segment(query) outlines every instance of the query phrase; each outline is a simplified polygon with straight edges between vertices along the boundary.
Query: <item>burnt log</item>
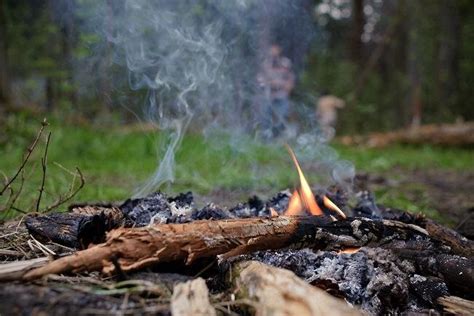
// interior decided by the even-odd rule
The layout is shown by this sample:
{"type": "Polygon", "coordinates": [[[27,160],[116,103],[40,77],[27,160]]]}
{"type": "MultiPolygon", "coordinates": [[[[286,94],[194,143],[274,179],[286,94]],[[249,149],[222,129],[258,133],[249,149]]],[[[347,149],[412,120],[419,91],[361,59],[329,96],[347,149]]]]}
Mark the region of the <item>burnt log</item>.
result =
{"type": "Polygon", "coordinates": [[[309,247],[320,250],[336,250],[351,247],[360,247],[364,246],[375,247],[385,245],[395,240],[425,240],[427,244],[436,245],[437,241],[432,241],[425,230],[415,225],[386,220],[378,221],[362,218],[351,218],[333,222],[326,217],[310,216],[297,216],[293,217],[253,218],[212,221],[199,221],[182,224],[164,224],[138,228],[119,228],[108,233],[106,242],[53,261],[45,266],[26,273],[24,279],[34,279],[49,274],[100,270],[107,275],[116,272],[118,266],[121,272],[137,270],[163,262],[184,262],[189,265],[198,258],[211,258],[221,254],[224,258],[261,250],[309,247]]]}
{"type": "Polygon", "coordinates": [[[84,249],[91,243],[96,244],[105,241],[106,232],[112,229],[120,226],[124,219],[124,214],[117,208],[113,207],[85,206],[87,207],[75,208],[71,213],[55,213],[48,215],[30,216],[25,220],[25,224],[30,234],[36,238],[43,241],[52,241],[71,248],[84,249]]]}

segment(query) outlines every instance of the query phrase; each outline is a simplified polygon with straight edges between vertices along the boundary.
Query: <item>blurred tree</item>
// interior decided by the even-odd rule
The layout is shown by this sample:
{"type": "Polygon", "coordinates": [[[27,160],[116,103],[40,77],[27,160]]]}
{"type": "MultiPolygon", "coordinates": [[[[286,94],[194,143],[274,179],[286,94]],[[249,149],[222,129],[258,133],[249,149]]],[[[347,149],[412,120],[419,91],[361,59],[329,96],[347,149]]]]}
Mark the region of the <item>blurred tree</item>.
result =
{"type": "Polygon", "coordinates": [[[7,31],[6,0],[0,0],[0,107],[4,106],[8,104],[10,100],[10,87],[8,71],[9,64],[8,63],[8,57],[7,50],[8,52],[7,41],[7,31]]]}
{"type": "Polygon", "coordinates": [[[440,95],[441,106],[451,109],[456,106],[457,101],[458,102],[456,93],[459,88],[459,67],[461,40],[461,27],[459,9],[459,2],[448,0],[442,0],[440,11],[440,34],[438,58],[438,80],[437,84],[440,95]]]}
{"type": "Polygon", "coordinates": [[[352,61],[358,65],[362,66],[364,54],[363,49],[362,37],[364,30],[365,21],[364,10],[364,0],[352,0],[352,24],[350,40],[350,49],[352,61]]]}

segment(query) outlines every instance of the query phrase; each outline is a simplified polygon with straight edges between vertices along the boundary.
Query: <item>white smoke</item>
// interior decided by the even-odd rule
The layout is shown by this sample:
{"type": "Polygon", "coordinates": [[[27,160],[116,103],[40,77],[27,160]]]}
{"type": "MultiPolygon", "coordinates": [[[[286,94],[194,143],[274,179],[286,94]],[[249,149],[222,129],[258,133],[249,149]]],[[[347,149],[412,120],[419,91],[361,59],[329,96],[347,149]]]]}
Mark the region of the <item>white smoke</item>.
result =
{"type": "MultiPolygon", "coordinates": [[[[164,183],[174,181],[175,154],[188,127],[213,140],[213,146],[230,145],[234,150],[246,153],[251,159],[253,152],[248,149],[260,119],[261,113],[256,96],[260,93],[256,79],[263,57],[272,42],[278,42],[282,47],[285,55],[291,59],[297,72],[303,67],[306,54],[314,32],[309,6],[313,2],[308,0],[293,1],[279,0],[247,0],[231,1],[209,0],[194,1],[188,0],[126,0],[108,3],[113,6],[111,22],[112,26],[107,29],[106,36],[125,61],[129,74],[129,85],[134,90],[149,90],[144,105],[146,118],[158,127],[164,141],[159,148],[161,152],[158,156],[158,166],[152,177],[135,195],[142,196],[157,189],[164,183]]],[[[338,160],[337,154],[326,145],[314,125],[313,105],[309,106],[308,114],[299,115],[300,129],[293,132],[293,139],[284,139],[279,142],[293,142],[294,149],[302,161],[317,161],[322,169],[326,170],[326,178],[345,183],[354,171],[352,166],[338,160]],[[303,120],[311,122],[303,125],[303,120]],[[306,125],[306,131],[301,130],[306,125]]],[[[256,177],[263,177],[258,171],[266,169],[255,167],[256,177]]]]}

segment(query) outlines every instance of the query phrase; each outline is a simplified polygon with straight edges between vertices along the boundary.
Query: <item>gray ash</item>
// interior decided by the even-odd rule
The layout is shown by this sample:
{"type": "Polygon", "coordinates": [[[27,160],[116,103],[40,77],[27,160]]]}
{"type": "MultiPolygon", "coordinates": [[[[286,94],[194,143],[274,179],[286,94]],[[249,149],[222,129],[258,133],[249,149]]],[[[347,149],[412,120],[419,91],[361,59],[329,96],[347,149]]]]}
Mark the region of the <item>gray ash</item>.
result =
{"type": "Polygon", "coordinates": [[[152,222],[166,223],[171,216],[171,210],[166,195],[160,192],[156,192],[151,194],[144,198],[134,199],[129,199],[122,204],[120,208],[128,220],[132,222],[134,226],[138,226],[139,227],[148,225],[152,222]]]}
{"type": "Polygon", "coordinates": [[[353,211],[354,216],[373,218],[378,219],[382,218],[380,210],[376,204],[374,195],[369,191],[362,191],[357,194],[358,202],[353,211]]]}
{"type": "Polygon", "coordinates": [[[199,210],[194,210],[191,215],[191,219],[194,220],[205,220],[203,219],[210,220],[215,220],[232,218],[233,217],[231,213],[227,210],[220,208],[217,206],[213,204],[208,204],[203,208],[199,210]]]}
{"type": "Polygon", "coordinates": [[[272,207],[281,214],[286,210],[291,195],[289,191],[282,191],[266,203],[256,196],[251,197],[247,202],[238,204],[230,209],[223,208],[211,203],[198,210],[194,205],[194,200],[191,191],[174,197],[167,197],[163,192],[157,192],[142,198],[126,200],[120,207],[127,219],[127,226],[141,227],[154,223],[183,223],[195,220],[217,220],[235,218],[260,217],[270,215],[269,207],[272,207]]]}

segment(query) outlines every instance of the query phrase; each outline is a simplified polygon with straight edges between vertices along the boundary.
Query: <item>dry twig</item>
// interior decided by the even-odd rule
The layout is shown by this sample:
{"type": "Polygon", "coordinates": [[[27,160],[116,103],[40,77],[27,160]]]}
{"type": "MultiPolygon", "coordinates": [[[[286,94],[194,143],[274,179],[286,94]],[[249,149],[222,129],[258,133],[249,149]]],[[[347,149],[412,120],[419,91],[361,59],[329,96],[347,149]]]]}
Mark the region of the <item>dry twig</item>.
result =
{"type": "Polygon", "coordinates": [[[46,142],[44,153],[44,154],[41,160],[42,170],[42,180],[41,185],[39,190],[39,194],[36,205],[36,212],[38,212],[43,192],[44,192],[44,188],[46,175],[47,165],[47,155],[51,136],[51,132],[49,132],[46,142]]]}
{"type": "Polygon", "coordinates": [[[30,157],[36,147],[43,132],[45,127],[49,125],[46,120],[45,118],[42,123],[41,127],[36,137],[31,145],[27,148],[27,152],[19,168],[15,174],[12,178],[8,180],[0,192],[0,197],[5,192],[16,179],[21,172],[24,168],[30,157]]]}
{"type": "Polygon", "coordinates": [[[60,195],[58,199],[52,204],[49,206],[45,208],[45,212],[48,212],[57,207],[72,199],[84,186],[85,184],[85,179],[82,173],[78,167],[76,167],[76,172],[74,173],[74,177],[70,187],[67,195],[65,196],[60,195]],[[80,182],[79,186],[75,189],[74,190],[75,180],[77,175],[79,175],[80,182]]]}

